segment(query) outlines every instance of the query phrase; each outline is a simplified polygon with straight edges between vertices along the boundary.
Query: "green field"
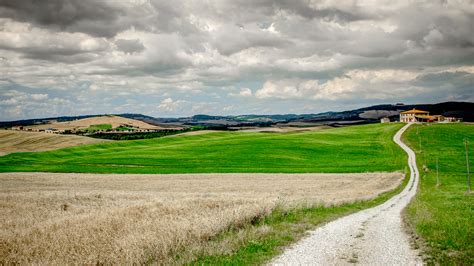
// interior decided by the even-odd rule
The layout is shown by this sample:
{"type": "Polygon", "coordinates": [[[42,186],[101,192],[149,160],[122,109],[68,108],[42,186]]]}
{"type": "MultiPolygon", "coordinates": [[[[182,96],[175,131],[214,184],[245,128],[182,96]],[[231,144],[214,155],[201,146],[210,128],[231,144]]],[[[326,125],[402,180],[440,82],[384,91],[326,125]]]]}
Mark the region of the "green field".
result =
{"type": "Polygon", "coordinates": [[[112,125],[110,124],[97,124],[95,125],[91,125],[86,129],[85,130],[85,131],[92,132],[100,130],[103,130],[112,129],[112,125]]]}
{"type": "Polygon", "coordinates": [[[46,152],[30,153],[15,153],[0,158],[0,172],[17,171],[85,172],[108,173],[181,173],[246,172],[299,173],[314,172],[340,172],[393,171],[406,169],[405,155],[397,145],[392,141],[392,137],[403,124],[371,124],[373,125],[354,126],[307,132],[291,133],[267,133],[221,132],[190,136],[183,136],[131,141],[122,141],[93,145],[81,146],[46,152]]]}
{"type": "Polygon", "coordinates": [[[474,194],[466,195],[467,187],[466,163],[463,140],[466,136],[470,141],[471,172],[473,170],[472,163],[474,159],[474,125],[458,124],[415,125],[409,129],[404,137],[417,154],[417,160],[420,171],[421,182],[419,191],[415,199],[409,206],[407,210],[407,217],[417,234],[425,240],[427,252],[430,257],[428,261],[443,264],[474,265],[474,194]],[[441,185],[437,186],[436,181],[436,157],[439,161],[439,177],[441,185]]]}

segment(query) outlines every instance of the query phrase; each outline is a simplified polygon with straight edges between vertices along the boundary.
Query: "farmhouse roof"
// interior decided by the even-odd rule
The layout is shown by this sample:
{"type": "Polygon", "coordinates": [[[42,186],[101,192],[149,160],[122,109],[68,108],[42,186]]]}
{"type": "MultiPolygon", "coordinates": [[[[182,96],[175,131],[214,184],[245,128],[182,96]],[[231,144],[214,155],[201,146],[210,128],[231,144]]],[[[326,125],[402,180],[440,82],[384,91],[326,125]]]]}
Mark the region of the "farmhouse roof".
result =
{"type": "Polygon", "coordinates": [[[430,112],[426,111],[420,110],[414,108],[414,109],[402,112],[400,113],[403,114],[427,114],[430,112]]]}

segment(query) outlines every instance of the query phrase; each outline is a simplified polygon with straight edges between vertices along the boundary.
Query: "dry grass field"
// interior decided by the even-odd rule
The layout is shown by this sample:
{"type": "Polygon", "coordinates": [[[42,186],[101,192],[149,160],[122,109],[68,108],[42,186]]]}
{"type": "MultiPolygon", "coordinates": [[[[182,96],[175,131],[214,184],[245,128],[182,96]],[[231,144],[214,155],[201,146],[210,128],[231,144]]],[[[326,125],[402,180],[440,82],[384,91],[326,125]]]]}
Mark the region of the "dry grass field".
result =
{"type": "MultiPolygon", "coordinates": [[[[0,181],[0,264],[18,263],[23,264],[81,264],[104,263],[110,264],[175,263],[175,254],[190,254],[183,251],[204,249],[208,240],[229,228],[239,228],[249,224],[255,219],[269,214],[275,207],[294,208],[303,205],[325,204],[330,205],[370,198],[396,187],[401,182],[403,175],[398,173],[322,174],[193,174],[149,175],[21,173],[1,173],[0,181]]],[[[225,254],[225,245],[217,247],[225,254]]],[[[179,261],[187,261],[182,256],[179,261]]]]}
{"type": "MultiPolygon", "coordinates": [[[[145,129],[163,129],[163,127],[155,126],[139,120],[132,119],[111,115],[105,116],[99,116],[70,121],[64,122],[55,122],[47,124],[37,125],[24,127],[29,128],[36,130],[42,129],[53,128],[63,130],[72,130],[85,129],[93,125],[110,124],[112,128],[116,128],[124,124],[133,126],[138,128],[145,129]]],[[[182,127],[178,127],[178,129],[182,127]]]]}
{"type": "Polygon", "coordinates": [[[0,156],[16,152],[31,152],[51,150],[80,145],[100,143],[108,140],[103,140],[80,136],[70,135],[65,135],[49,134],[41,132],[27,132],[7,130],[0,130],[0,156]]]}

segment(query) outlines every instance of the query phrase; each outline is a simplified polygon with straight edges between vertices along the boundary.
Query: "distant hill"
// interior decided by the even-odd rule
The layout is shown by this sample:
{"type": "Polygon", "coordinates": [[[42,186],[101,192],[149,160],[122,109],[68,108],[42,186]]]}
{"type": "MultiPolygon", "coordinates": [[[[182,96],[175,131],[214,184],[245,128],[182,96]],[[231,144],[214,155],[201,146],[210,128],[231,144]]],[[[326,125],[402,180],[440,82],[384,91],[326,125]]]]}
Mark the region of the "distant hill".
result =
{"type": "Polygon", "coordinates": [[[414,108],[428,111],[432,114],[437,114],[445,116],[452,116],[463,119],[463,121],[474,122],[474,103],[468,102],[443,102],[445,103],[429,104],[422,104],[404,105],[400,104],[394,105],[387,104],[383,105],[377,105],[348,111],[338,112],[330,112],[313,115],[308,115],[304,118],[295,120],[308,122],[311,121],[335,121],[364,120],[368,122],[378,121],[381,117],[388,117],[392,120],[396,120],[400,112],[413,109],[414,108]]]}
{"type": "Polygon", "coordinates": [[[109,140],[97,139],[73,135],[69,135],[49,134],[41,132],[27,132],[7,130],[0,130],[0,156],[2,156],[10,153],[21,152],[31,152],[51,150],[79,145],[101,143],[109,140]]]}
{"type": "MultiPolygon", "coordinates": [[[[215,127],[217,128],[230,126],[234,127],[239,126],[269,126],[274,124],[299,123],[343,124],[366,123],[371,123],[378,122],[381,117],[389,117],[393,122],[397,119],[400,112],[415,108],[428,111],[432,114],[438,114],[446,116],[452,116],[463,119],[463,121],[474,122],[474,103],[470,102],[445,102],[434,104],[412,104],[408,105],[400,104],[390,104],[376,105],[353,110],[338,112],[327,112],[315,114],[291,114],[261,115],[255,114],[232,116],[214,116],[202,114],[195,115],[191,117],[169,118],[157,118],[141,114],[126,113],[124,114],[116,114],[115,116],[141,121],[150,125],[162,127],[193,126],[198,125],[215,127]]],[[[86,115],[84,116],[66,116],[47,118],[22,120],[16,121],[0,122],[0,127],[8,127],[20,125],[24,126],[50,123],[51,121],[60,122],[64,122],[88,118],[97,117],[97,115],[86,115]]]]}
{"type": "Polygon", "coordinates": [[[87,116],[65,117],[23,120],[19,121],[5,122],[0,123],[1,127],[16,126],[23,126],[26,130],[30,129],[34,131],[45,130],[49,128],[53,128],[59,130],[81,130],[86,129],[92,126],[101,125],[106,125],[111,128],[116,128],[122,125],[126,125],[142,129],[150,129],[154,130],[159,129],[163,129],[163,127],[145,122],[141,120],[130,118],[114,115],[100,115],[96,116],[87,116]]]}
{"type": "Polygon", "coordinates": [[[97,125],[108,125],[112,128],[116,128],[122,125],[127,125],[143,129],[160,129],[160,127],[153,125],[147,123],[139,120],[127,118],[119,116],[111,115],[104,115],[102,116],[96,116],[79,119],[68,121],[49,121],[49,123],[37,125],[25,126],[28,128],[37,129],[41,129],[54,128],[60,130],[77,130],[86,129],[92,126],[97,125]]]}

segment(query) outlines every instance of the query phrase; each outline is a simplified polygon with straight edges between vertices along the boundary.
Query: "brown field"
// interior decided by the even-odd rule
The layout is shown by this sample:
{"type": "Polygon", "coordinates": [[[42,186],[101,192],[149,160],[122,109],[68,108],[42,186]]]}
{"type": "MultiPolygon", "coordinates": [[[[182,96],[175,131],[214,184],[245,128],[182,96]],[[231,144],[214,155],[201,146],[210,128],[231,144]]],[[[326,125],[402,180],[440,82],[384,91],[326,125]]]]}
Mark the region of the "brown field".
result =
{"type": "MultiPolygon", "coordinates": [[[[399,173],[329,174],[192,174],[170,175],[116,175],[29,173],[1,173],[0,181],[0,264],[83,264],[102,263],[113,264],[174,263],[174,254],[191,254],[186,250],[198,250],[206,246],[209,239],[231,227],[238,228],[251,223],[255,218],[267,215],[277,206],[288,208],[309,204],[336,204],[374,197],[381,193],[395,188],[401,182],[403,175],[399,173]]],[[[225,246],[219,246],[220,252],[225,252],[225,246]]]]}
{"type": "Polygon", "coordinates": [[[6,130],[0,130],[0,156],[16,152],[30,152],[51,150],[56,149],[86,144],[91,144],[103,142],[108,140],[95,139],[87,137],[71,135],[63,135],[51,134],[40,132],[29,132],[6,130]]]}
{"type": "MultiPolygon", "coordinates": [[[[163,129],[163,127],[152,125],[139,120],[132,119],[111,115],[106,116],[99,116],[87,118],[65,122],[55,122],[47,124],[30,126],[24,128],[30,128],[34,130],[38,130],[42,129],[53,128],[60,130],[72,130],[85,129],[93,125],[106,124],[112,125],[112,128],[115,128],[125,124],[127,125],[131,125],[138,128],[145,129],[163,129]]],[[[182,127],[177,127],[178,130],[182,127]]]]}

